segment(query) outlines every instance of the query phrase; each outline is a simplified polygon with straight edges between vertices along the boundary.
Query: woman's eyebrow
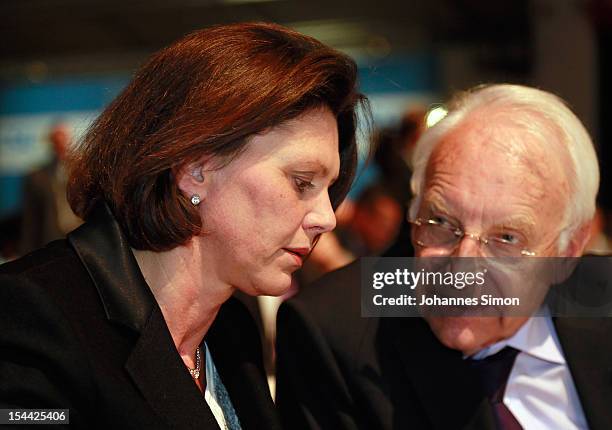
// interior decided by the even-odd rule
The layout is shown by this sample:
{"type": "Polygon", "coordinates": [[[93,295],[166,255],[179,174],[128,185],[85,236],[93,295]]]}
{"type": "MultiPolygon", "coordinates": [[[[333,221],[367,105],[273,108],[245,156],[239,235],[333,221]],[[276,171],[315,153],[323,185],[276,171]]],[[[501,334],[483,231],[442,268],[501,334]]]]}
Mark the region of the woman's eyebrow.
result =
{"type": "MultiPolygon", "coordinates": [[[[310,160],[306,161],[300,160],[295,160],[294,164],[295,168],[302,172],[302,173],[319,174],[323,177],[330,175],[330,170],[324,163],[317,159],[315,160],[310,160]]],[[[331,179],[328,185],[330,188],[337,180],[339,175],[335,174],[331,179]]]]}
{"type": "MultiPolygon", "coordinates": [[[[304,171],[315,173],[319,173],[323,176],[327,176],[329,173],[329,168],[325,165],[319,160],[313,160],[311,161],[296,161],[296,165],[301,169],[308,169],[304,171]]],[[[338,178],[336,177],[334,180],[338,178]]]]}

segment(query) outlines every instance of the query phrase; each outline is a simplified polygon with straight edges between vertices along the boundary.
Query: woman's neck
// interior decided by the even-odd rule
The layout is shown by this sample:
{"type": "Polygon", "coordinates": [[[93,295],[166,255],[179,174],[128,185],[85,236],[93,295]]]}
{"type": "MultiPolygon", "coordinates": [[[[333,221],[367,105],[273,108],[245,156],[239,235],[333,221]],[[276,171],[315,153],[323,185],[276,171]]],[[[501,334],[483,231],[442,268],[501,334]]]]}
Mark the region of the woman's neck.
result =
{"type": "Polygon", "coordinates": [[[160,307],[176,348],[187,366],[195,368],[195,352],[214,320],[221,306],[233,294],[233,288],[214,278],[212,270],[206,270],[204,260],[198,248],[192,239],[187,245],[177,247],[170,251],[158,252],[133,250],[135,256],[141,271],[160,307]]]}

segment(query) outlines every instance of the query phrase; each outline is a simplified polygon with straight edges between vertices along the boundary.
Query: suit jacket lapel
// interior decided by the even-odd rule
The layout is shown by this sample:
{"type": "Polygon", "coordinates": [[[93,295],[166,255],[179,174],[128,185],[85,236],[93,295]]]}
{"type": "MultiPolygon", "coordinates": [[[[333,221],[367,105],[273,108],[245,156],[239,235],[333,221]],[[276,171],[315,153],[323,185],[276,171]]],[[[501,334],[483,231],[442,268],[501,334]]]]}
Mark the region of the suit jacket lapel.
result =
{"type": "Polygon", "coordinates": [[[558,336],[580,399],[589,427],[595,430],[612,428],[612,416],[610,409],[612,402],[612,345],[609,340],[612,332],[612,318],[555,318],[554,321],[558,336]]]}
{"type": "Polygon", "coordinates": [[[161,311],[140,271],[127,241],[107,205],[102,203],[95,207],[87,222],[69,235],[68,239],[86,268],[97,290],[109,321],[128,328],[137,336],[137,340],[126,362],[126,369],[143,396],[157,413],[171,426],[183,428],[219,428],[202,395],[196,387],[175,348],[161,311]]]}
{"type": "Polygon", "coordinates": [[[424,320],[415,318],[388,318],[382,320],[380,324],[388,324],[395,333],[394,342],[405,368],[426,411],[434,428],[439,429],[457,428],[474,429],[495,429],[492,411],[485,397],[471,376],[471,371],[462,358],[461,353],[444,347],[435,337],[424,320]]]}

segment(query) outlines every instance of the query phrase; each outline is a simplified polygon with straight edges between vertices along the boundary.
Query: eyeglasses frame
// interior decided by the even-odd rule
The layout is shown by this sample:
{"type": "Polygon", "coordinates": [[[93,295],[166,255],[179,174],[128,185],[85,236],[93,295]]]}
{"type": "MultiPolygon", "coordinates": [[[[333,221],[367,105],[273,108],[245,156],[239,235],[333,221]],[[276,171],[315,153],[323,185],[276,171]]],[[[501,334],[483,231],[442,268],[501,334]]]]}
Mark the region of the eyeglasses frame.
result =
{"type": "MultiPolygon", "coordinates": [[[[434,225],[452,232],[457,238],[457,240],[450,252],[453,252],[465,237],[475,240],[484,245],[487,245],[491,240],[503,243],[503,241],[493,238],[489,238],[485,236],[473,233],[466,232],[459,228],[454,226],[445,226],[435,220],[431,219],[416,218],[415,220],[407,220],[410,224],[418,226],[418,227],[426,225],[434,225]]],[[[521,252],[521,256],[532,257],[537,255],[537,253],[524,248],[521,252]]],[[[419,241],[416,241],[417,245],[424,248],[432,248],[432,246],[428,246],[419,241]]]]}

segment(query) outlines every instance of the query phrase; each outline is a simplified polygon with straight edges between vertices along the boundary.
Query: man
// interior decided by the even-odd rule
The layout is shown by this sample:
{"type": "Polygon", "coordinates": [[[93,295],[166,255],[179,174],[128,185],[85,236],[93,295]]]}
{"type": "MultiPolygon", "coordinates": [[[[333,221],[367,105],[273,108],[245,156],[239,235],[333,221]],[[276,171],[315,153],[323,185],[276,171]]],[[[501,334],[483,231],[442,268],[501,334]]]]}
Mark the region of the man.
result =
{"type": "MultiPolygon", "coordinates": [[[[519,316],[429,316],[425,318],[362,318],[360,314],[360,266],[358,262],[330,274],[281,307],[278,322],[278,369],[277,404],[288,428],[336,429],[423,429],[612,428],[612,342],[612,318],[579,319],[519,316]],[[503,364],[504,371],[486,376],[482,369],[492,363],[503,364]],[[487,388],[494,379],[497,384],[493,389],[487,388]]],[[[599,183],[598,165],[591,140],[580,122],[557,96],[535,89],[512,85],[495,85],[477,88],[460,96],[452,105],[447,116],[421,136],[413,157],[414,171],[411,185],[414,196],[409,213],[416,257],[495,257],[501,247],[511,250],[504,255],[535,257],[581,257],[587,242],[599,183]],[[435,241],[436,235],[426,234],[428,228],[444,228],[453,232],[451,241],[435,241]]]]}
{"type": "Polygon", "coordinates": [[[71,139],[71,134],[69,126],[63,123],[58,123],[51,127],[48,137],[51,148],[51,159],[49,163],[34,171],[24,178],[23,199],[23,216],[21,228],[20,252],[24,254],[45,245],[50,241],[64,237],[66,233],[78,227],[82,222],[71,210],[66,199],[66,189],[67,177],[64,166],[71,139]]]}

